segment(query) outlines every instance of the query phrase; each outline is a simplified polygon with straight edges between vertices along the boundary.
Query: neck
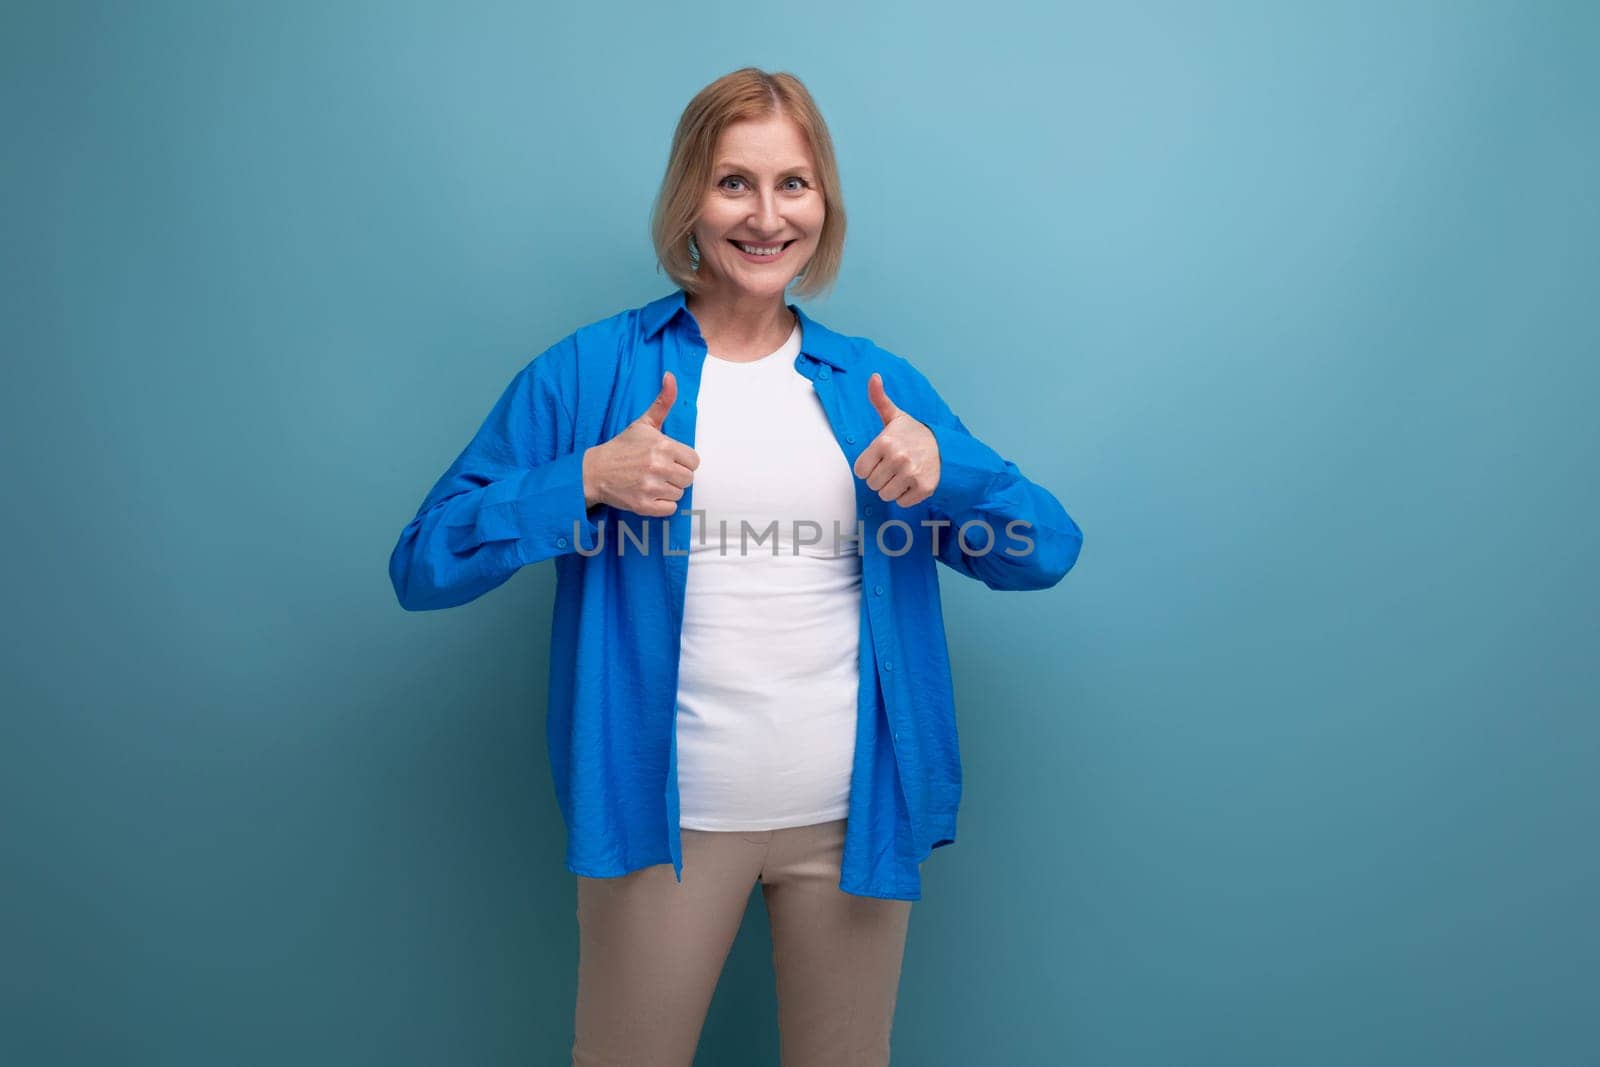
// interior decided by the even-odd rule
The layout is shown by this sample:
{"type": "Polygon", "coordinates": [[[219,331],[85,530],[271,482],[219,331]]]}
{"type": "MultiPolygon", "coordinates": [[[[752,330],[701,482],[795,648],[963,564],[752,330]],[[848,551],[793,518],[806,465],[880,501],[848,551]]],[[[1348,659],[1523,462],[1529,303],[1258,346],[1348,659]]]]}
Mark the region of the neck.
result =
{"type": "Polygon", "coordinates": [[[759,349],[777,335],[779,344],[795,326],[795,318],[788,308],[781,293],[775,296],[710,291],[686,296],[685,305],[695,319],[703,337],[729,350],[759,349]]]}

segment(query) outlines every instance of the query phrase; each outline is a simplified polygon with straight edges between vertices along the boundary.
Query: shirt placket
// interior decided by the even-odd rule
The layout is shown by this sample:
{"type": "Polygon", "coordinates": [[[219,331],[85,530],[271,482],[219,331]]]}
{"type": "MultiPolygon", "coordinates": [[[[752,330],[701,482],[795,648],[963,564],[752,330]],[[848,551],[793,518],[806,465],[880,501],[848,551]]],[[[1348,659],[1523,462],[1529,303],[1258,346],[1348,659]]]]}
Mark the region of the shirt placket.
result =
{"type": "Polygon", "coordinates": [[[796,358],[796,369],[811,380],[837,441],[852,471],[862,525],[862,598],[880,678],[886,716],[890,726],[889,742],[893,750],[902,798],[906,800],[914,839],[922,840],[915,807],[909,803],[907,770],[899,741],[902,728],[903,701],[896,699],[893,673],[898,666],[895,661],[893,641],[895,630],[887,601],[889,559],[877,550],[876,527],[886,512],[883,502],[853,471],[854,462],[875,435],[858,429],[851,421],[839,392],[837,373],[826,363],[804,353],[796,358]]]}
{"type": "MultiPolygon", "coordinates": [[[[697,400],[707,350],[697,329],[691,325],[682,330],[667,329],[662,336],[662,370],[673,372],[677,387],[677,400],[663,421],[663,433],[689,447],[694,446],[697,417],[697,400]]],[[[680,647],[685,602],[688,562],[692,532],[693,483],[685,491],[668,523],[668,551],[665,559],[673,626],[678,638],[672,645],[680,647]]],[[[671,691],[672,706],[669,733],[669,768],[665,790],[669,852],[677,878],[681,883],[682,847],[679,820],[680,801],[676,753],[678,663],[673,662],[671,691]]]]}

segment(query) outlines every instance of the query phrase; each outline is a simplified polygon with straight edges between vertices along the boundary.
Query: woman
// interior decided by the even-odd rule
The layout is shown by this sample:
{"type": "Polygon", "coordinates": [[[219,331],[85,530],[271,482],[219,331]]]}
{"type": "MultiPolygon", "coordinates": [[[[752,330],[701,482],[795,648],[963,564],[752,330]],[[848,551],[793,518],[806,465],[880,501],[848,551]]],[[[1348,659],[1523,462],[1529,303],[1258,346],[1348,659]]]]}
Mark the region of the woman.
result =
{"type": "Polygon", "coordinates": [[[418,611],[464,604],[546,557],[557,566],[547,730],[557,800],[568,829],[566,867],[576,875],[580,949],[574,1065],[690,1065],[717,980],[755,885],[760,884],[771,922],[784,1064],[885,1064],[911,903],[920,898],[920,866],[932,850],[953,842],[962,780],[935,561],[1000,590],[1055,585],[1077,560],[1082,534],[1057,500],[973,435],[911,363],[863,338],[834,333],[785,300],[787,287],[812,295],[832,284],[841,260],[846,221],[830,135],[808,92],[794,76],[744,68],[707,85],[682,112],[652,222],[656,255],[679,288],[665,297],[582,327],[532,360],[512,381],[468,447],[433,487],[391,555],[390,574],[402,606],[418,611]]]}

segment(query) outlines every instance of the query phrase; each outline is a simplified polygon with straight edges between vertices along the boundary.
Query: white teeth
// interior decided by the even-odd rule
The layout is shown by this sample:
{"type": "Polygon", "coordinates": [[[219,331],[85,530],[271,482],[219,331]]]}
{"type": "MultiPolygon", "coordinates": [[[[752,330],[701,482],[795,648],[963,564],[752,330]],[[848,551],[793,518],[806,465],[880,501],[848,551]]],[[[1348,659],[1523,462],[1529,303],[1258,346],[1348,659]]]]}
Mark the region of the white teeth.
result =
{"type": "Polygon", "coordinates": [[[777,246],[765,247],[754,246],[738,243],[738,246],[745,252],[756,255],[774,255],[782,250],[782,245],[777,246]]]}

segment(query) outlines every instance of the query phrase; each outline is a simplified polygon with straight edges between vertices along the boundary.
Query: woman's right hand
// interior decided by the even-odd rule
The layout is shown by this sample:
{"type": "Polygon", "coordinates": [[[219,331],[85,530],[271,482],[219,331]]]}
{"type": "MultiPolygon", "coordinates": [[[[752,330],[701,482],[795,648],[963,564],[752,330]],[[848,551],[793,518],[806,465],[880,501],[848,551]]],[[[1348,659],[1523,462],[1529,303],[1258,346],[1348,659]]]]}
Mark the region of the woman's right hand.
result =
{"type": "Polygon", "coordinates": [[[649,408],[614,438],[586,450],[583,462],[584,491],[589,508],[601,503],[641,515],[664,517],[674,515],[685,488],[690,485],[699,460],[695,451],[660,430],[676,398],[676,379],[670,371],[663,373],[662,388],[649,408]]]}

